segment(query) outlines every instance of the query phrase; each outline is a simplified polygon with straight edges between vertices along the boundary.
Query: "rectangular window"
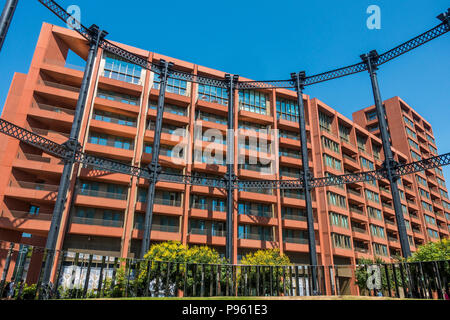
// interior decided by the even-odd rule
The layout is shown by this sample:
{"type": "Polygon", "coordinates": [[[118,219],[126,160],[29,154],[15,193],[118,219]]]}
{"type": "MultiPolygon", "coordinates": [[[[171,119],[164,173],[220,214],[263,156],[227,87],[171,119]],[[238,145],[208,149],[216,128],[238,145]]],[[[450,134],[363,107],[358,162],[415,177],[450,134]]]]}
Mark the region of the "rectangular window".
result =
{"type": "Polygon", "coordinates": [[[366,199],[374,202],[378,203],[380,202],[379,198],[379,194],[367,189],[365,189],[366,199]]]}
{"type": "Polygon", "coordinates": [[[428,134],[426,134],[427,140],[435,145],[436,145],[435,139],[428,134]]]}
{"type": "Polygon", "coordinates": [[[415,142],[412,140],[408,138],[408,141],[409,145],[417,150],[419,150],[419,145],[415,142]]]}
{"type": "Polygon", "coordinates": [[[298,109],[298,105],[296,101],[279,98],[277,98],[277,103],[276,101],[277,109],[277,115],[278,119],[282,119],[298,123],[299,118],[298,117],[299,112],[298,109]]]}
{"type": "Polygon", "coordinates": [[[97,93],[97,97],[109,100],[136,106],[140,104],[139,97],[124,94],[115,92],[98,89],[97,93]]]}
{"type": "Polygon", "coordinates": [[[337,153],[341,152],[340,151],[339,144],[332,140],[331,140],[324,136],[321,136],[322,144],[323,147],[333,151],[337,153]]]}
{"type": "Polygon", "coordinates": [[[426,179],[425,179],[418,175],[416,175],[416,179],[418,183],[426,187],[428,187],[428,185],[426,179]]]}
{"type": "Polygon", "coordinates": [[[239,90],[239,109],[256,113],[261,114],[269,114],[268,110],[269,102],[269,95],[258,91],[250,90],[239,90]]]}
{"type": "Polygon", "coordinates": [[[367,121],[371,121],[377,119],[377,114],[376,110],[371,110],[373,111],[366,112],[366,117],[367,121]]]}
{"type": "Polygon", "coordinates": [[[360,157],[360,162],[362,167],[366,169],[372,170],[376,169],[374,167],[374,163],[371,161],[363,157],[360,157]]]}
{"type": "Polygon", "coordinates": [[[367,205],[367,209],[369,216],[375,219],[379,220],[383,220],[383,218],[381,210],[368,206],[367,205]]]}
{"type": "Polygon", "coordinates": [[[378,237],[381,238],[385,238],[385,233],[384,228],[373,224],[370,224],[370,228],[372,236],[378,237]]]}
{"type": "Polygon", "coordinates": [[[143,68],[128,61],[110,53],[105,53],[104,57],[105,59],[105,64],[103,74],[103,76],[109,78],[127,82],[135,84],[140,84],[141,73],[143,68]]]}
{"type": "Polygon", "coordinates": [[[198,87],[198,99],[209,102],[221,104],[226,106],[228,103],[228,89],[213,86],[201,84],[199,84],[198,87]]]}
{"type": "Polygon", "coordinates": [[[351,240],[349,236],[344,235],[335,233],[333,233],[331,234],[332,238],[334,247],[346,249],[350,249],[352,248],[351,244],[351,240]]]}
{"type": "Polygon", "coordinates": [[[341,161],[327,154],[323,154],[323,162],[324,166],[330,167],[335,169],[339,171],[342,170],[341,161]]]}
{"type": "Polygon", "coordinates": [[[359,150],[363,152],[367,151],[366,150],[366,144],[367,138],[360,135],[355,136],[357,137],[357,145],[359,150]]]}
{"type": "Polygon", "coordinates": [[[327,196],[328,204],[336,206],[343,208],[347,208],[346,197],[340,195],[329,191],[327,191],[327,196]]]}
{"type": "Polygon", "coordinates": [[[350,128],[347,127],[340,124],[339,125],[339,131],[340,139],[349,143],[350,139],[350,128]]]}
{"type": "Polygon", "coordinates": [[[417,153],[411,150],[411,154],[412,158],[416,161],[418,161],[422,160],[421,156],[417,153]]]}
{"type": "Polygon", "coordinates": [[[425,211],[426,210],[430,212],[434,212],[433,211],[432,205],[428,204],[427,202],[421,201],[422,207],[425,211]]]}
{"type": "Polygon", "coordinates": [[[321,129],[327,132],[331,132],[332,119],[333,118],[319,111],[319,125],[321,129]]]}
{"type": "Polygon", "coordinates": [[[410,129],[409,127],[405,127],[407,134],[417,140],[417,136],[415,132],[410,129]]]}
{"type": "MultiPolygon", "coordinates": [[[[187,85],[187,81],[172,78],[168,78],[166,88],[166,92],[172,93],[184,96],[188,96],[187,85]]],[[[153,88],[159,90],[160,80],[160,75],[155,73],[154,76],[154,81],[153,88]]]]}
{"type": "Polygon", "coordinates": [[[377,255],[389,256],[388,255],[387,246],[385,245],[373,242],[372,244],[374,253],[377,255]]]}
{"type": "Polygon", "coordinates": [[[340,227],[348,229],[349,228],[348,217],[344,215],[333,212],[329,212],[330,222],[330,224],[340,227]]]}
{"type": "Polygon", "coordinates": [[[405,116],[403,116],[403,118],[406,124],[407,124],[413,128],[414,128],[414,124],[412,120],[411,120],[405,116]]]}

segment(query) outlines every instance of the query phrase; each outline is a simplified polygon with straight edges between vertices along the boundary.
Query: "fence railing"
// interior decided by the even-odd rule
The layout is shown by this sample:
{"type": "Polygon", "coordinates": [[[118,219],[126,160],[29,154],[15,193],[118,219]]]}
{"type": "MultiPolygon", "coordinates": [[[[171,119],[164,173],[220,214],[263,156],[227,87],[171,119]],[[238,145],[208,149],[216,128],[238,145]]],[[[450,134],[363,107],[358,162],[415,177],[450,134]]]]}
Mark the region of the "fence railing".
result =
{"type": "Polygon", "coordinates": [[[288,265],[250,265],[218,263],[213,264],[184,262],[156,261],[100,255],[96,252],[88,252],[56,251],[55,275],[52,279],[54,285],[44,286],[42,282],[42,272],[39,268],[44,265],[48,254],[45,249],[28,245],[0,241],[0,298],[19,299],[113,298],[124,297],[176,297],[241,296],[287,296],[336,295],[356,294],[363,295],[380,295],[392,297],[412,297],[422,299],[444,299],[445,293],[449,291],[450,277],[450,260],[423,262],[405,262],[365,265],[341,265],[317,266],[292,264],[288,265]]]}

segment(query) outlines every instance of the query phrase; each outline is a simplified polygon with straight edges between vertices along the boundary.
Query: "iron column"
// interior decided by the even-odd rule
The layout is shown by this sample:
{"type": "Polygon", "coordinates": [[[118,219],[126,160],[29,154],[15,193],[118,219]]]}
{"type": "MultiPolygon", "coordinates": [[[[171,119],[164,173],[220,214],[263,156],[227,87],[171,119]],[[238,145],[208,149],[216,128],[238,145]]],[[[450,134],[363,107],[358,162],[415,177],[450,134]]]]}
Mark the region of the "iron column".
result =
{"type": "Polygon", "coordinates": [[[386,170],[390,184],[398,230],[403,257],[408,258],[411,254],[409,242],[405,224],[397,181],[398,181],[399,177],[395,175],[393,170],[397,164],[393,157],[387,123],[383,106],[376,73],[377,67],[376,62],[379,56],[377,52],[374,50],[367,54],[361,55],[361,59],[367,64],[368,70],[370,75],[377,116],[378,120],[385,159],[383,165],[386,170]]]}
{"type": "Polygon", "coordinates": [[[164,108],[165,93],[169,71],[173,64],[161,59],[160,63],[161,71],[159,89],[159,93],[157,111],[155,127],[154,140],[152,148],[152,159],[148,169],[150,173],[149,186],[147,195],[145,219],[144,222],[144,231],[140,255],[142,259],[147,252],[148,252],[150,245],[151,230],[152,222],[155,188],[159,175],[161,171],[161,167],[158,162],[159,158],[161,133],[164,108]]]}
{"type": "Polygon", "coordinates": [[[64,160],[64,167],[60,182],[58,189],[57,197],[54,208],[50,227],[47,238],[46,247],[48,250],[48,256],[44,266],[43,281],[43,287],[46,288],[50,284],[50,280],[57,239],[61,226],[62,214],[64,210],[68,191],[70,184],[70,179],[75,161],[76,153],[79,148],[79,144],[78,140],[81,127],[81,122],[83,116],[89,88],[92,76],[95,59],[98,51],[100,41],[108,34],[104,31],[100,31],[97,25],[92,25],[89,30],[91,31],[90,47],[80,90],[70,134],[68,141],[64,143],[67,149],[66,157],[64,160]]]}
{"type": "Polygon", "coordinates": [[[18,4],[18,0],[7,0],[5,4],[4,8],[0,17],[0,52],[1,50],[4,42],[11,22],[16,8],[18,4]]]}
{"type": "Polygon", "coordinates": [[[236,85],[239,79],[238,75],[225,74],[225,80],[227,84],[228,96],[228,125],[227,130],[227,155],[226,159],[227,165],[227,171],[225,178],[227,181],[227,203],[226,246],[226,257],[232,265],[234,263],[233,244],[233,217],[234,199],[233,195],[234,191],[234,183],[236,180],[234,169],[234,140],[235,136],[234,131],[234,96],[236,88],[236,85]]]}
{"type": "Polygon", "coordinates": [[[305,77],[305,72],[304,71],[297,73],[292,73],[291,77],[295,84],[295,88],[297,92],[297,99],[299,111],[298,121],[299,125],[301,148],[301,156],[303,168],[301,174],[302,180],[303,180],[307,218],[308,240],[310,260],[310,264],[312,265],[312,288],[314,296],[317,292],[317,282],[316,273],[317,260],[315,234],[314,227],[314,219],[312,207],[311,188],[310,184],[311,174],[309,168],[309,164],[307,144],[307,139],[305,117],[306,115],[303,100],[303,93],[305,77]]]}

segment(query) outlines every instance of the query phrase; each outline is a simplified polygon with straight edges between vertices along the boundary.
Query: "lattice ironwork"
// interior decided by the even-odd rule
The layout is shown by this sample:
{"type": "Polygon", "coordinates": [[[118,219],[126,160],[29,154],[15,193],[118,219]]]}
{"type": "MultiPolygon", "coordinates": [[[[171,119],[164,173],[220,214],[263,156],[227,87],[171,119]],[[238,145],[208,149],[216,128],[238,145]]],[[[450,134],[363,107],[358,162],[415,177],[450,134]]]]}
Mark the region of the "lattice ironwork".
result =
{"type": "Polygon", "coordinates": [[[32,132],[28,130],[18,126],[6,120],[0,118],[0,132],[26,143],[46,152],[47,153],[60,158],[64,159],[68,156],[66,147],[43,137],[32,132]]]}
{"type": "Polygon", "coordinates": [[[432,169],[450,164],[450,153],[440,155],[436,156],[411,163],[399,165],[396,167],[394,169],[395,174],[399,176],[404,175],[411,174],[417,172],[423,171],[428,169],[432,169]]]}
{"type": "MultiPolygon", "coordinates": [[[[380,55],[376,63],[378,65],[385,63],[450,31],[449,25],[446,21],[437,26],[406,42],[380,55]]],[[[311,85],[361,72],[367,70],[367,65],[363,62],[310,76],[305,78],[305,86],[311,85]]],[[[133,63],[158,74],[161,72],[159,66],[106,40],[101,40],[100,43],[101,48],[133,63]]],[[[84,26],[67,12],[53,0],[38,0],[63,21],[66,22],[71,18],[76,22],[74,30],[78,32],[89,41],[92,41],[92,31],[84,26]]],[[[295,87],[292,79],[286,80],[241,81],[236,84],[237,89],[281,89],[279,88],[291,89],[295,87]]],[[[221,88],[226,88],[226,81],[215,78],[197,75],[187,72],[172,70],[169,75],[170,78],[182,80],[220,87],[221,88]]]]}
{"type": "Polygon", "coordinates": [[[428,42],[444,34],[449,31],[450,31],[450,27],[446,23],[442,23],[437,26],[408,41],[380,55],[376,65],[380,65],[385,63],[428,42]]]}

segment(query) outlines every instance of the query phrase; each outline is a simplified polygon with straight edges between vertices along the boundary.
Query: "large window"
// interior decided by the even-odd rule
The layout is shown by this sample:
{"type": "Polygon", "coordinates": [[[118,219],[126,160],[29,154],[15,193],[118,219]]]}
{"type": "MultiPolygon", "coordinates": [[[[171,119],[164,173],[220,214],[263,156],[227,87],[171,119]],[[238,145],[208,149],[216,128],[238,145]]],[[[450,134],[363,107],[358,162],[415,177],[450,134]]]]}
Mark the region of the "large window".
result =
{"type": "Polygon", "coordinates": [[[381,210],[368,206],[367,207],[367,211],[369,216],[372,218],[379,220],[383,220],[383,218],[381,210]]]}
{"type": "Polygon", "coordinates": [[[340,139],[349,143],[350,139],[350,131],[351,129],[347,127],[340,124],[339,125],[339,131],[340,139]]]}
{"type": "Polygon", "coordinates": [[[105,53],[105,65],[104,69],[103,76],[114,79],[127,82],[136,84],[140,84],[140,82],[142,67],[131,63],[126,60],[114,55],[109,53],[105,53]]]}
{"type": "Polygon", "coordinates": [[[349,228],[348,217],[344,215],[333,212],[329,212],[330,222],[332,225],[348,229],[349,228]]]}
{"type": "Polygon", "coordinates": [[[366,169],[372,170],[376,169],[374,167],[374,163],[371,161],[363,157],[360,157],[360,162],[362,167],[366,169]]]}
{"type": "Polygon", "coordinates": [[[345,197],[335,193],[328,191],[327,192],[327,196],[328,204],[336,206],[343,208],[346,208],[347,206],[345,197]]]}
{"type": "Polygon", "coordinates": [[[341,161],[335,158],[330,156],[327,154],[323,154],[323,162],[325,166],[333,168],[338,171],[342,170],[341,161]]]}
{"type": "Polygon", "coordinates": [[[340,151],[339,144],[332,140],[331,140],[324,136],[321,136],[322,143],[323,147],[333,151],[337,153],[341,152],[340,151]]]}
{"type": "Polygon", "coordinates": [[[277,98],[277,113],[278,119],[282,119],[295,122],[298,122],[299,117],[298,119],[299,112],[298,105],[295,101],[283,99],[281,98],[277,98]]]}
{"type": "MultiPolygon", "coordinates": [[[[188,95],[187,86],[187,82],[183,80],[168,78],[166,88],[166,92],[172,93],[184,96],[188,95]]],[[[158,89],[159,89],[160,81],[160,75],[155,73],[154,76],[154,81],[153,88],[158,89]]]]}
{"type": "Polygon", "coordinates": [[[115,101],[128,104],[137,106],[138,104],[139,106],[139,97],[124,94],[115,92],[98,89],[97,93],[97,97],[104,99],[115,101]]]}
{"type": "Polygon", "coordinates": [[[368,111],[366,114],[367,121],[371,121],[377,119],[377,114],[376,110],[371,110],[373,111],[368,111]]]}
{"type": "Polygon", "coordinates": [[[349,236],[344,235],[335,233],[333,233],[331,234],[332,238],[334,247],[347,249],[351,249],[352,248],[351,244],[351,240],[349,236]]]}
{"type": "Polygon", "coordinates": [[[420,155],[417,153],[411,150],[411,154],[412,158],[416,161],[420,161],[422,159],[420,155]]]}
{"type": "Polygon", "coordinates": [[[268,114],[269,96],[266,94],[258,91],[250,90],[239,90],[239,106],[240,110],[248,111],[260,114],[268,114]]]}
{"type": "Polygon", "coordinates": [[[419,145],[415,142],[412,140],[408,138],[408,141],[409,145],[417,150],[419,150],[419,145]]]}
{"type": "Polygon", "coordinates": [[[381,238],[385,238],[385,233],[384,228],[373,224],[370,224],[370,228],[372,236],[378,237],[381,238]]]}
{"type": "Polygon", "coordinates": [[[370,190],[366,189],[365,191],[366,197],[366,199],[374,202],[378,203],[380,202],[378,193],[376,193],[370,190]]]}
{"type": "Polygon", "coordinates": [[[209,102],[216,103],[224,105],[227,105],[228,101],[228,90],[223,88],[208,85],[200,84],[198,86],[198,99],[209,102]]]}
{"type": "Polygon", "coordinates": [[[331,132],[332,118],[332,117],[325,114],[319,111],[318,116],[319,114],[319,123],[320,129],[329,132],[331,132]]]}
{"type": "Polygon", "coordinates": [[[389,256],[388,255],[387,246],[385,245],[373,242],[372,244],[374,253],[377,255],[389,256]]]}
{"type": "Polygon", "coordinates": [[[134,141],[130,139],[122,137],[112,136],[101,133],[96,132],[92,132],[89,136],[88,142],[94,144],[96,144],[104,146],[108,146],[122,149],[131,150],[133,149],[134,141]]]}
{"type": "Polygon", "coordinates": [[[414,128],[414,124],[412,120],[411,120],[405,116],[403,116],[403,118],[406,124],[407,124],[413,128],[414,128]]]}

